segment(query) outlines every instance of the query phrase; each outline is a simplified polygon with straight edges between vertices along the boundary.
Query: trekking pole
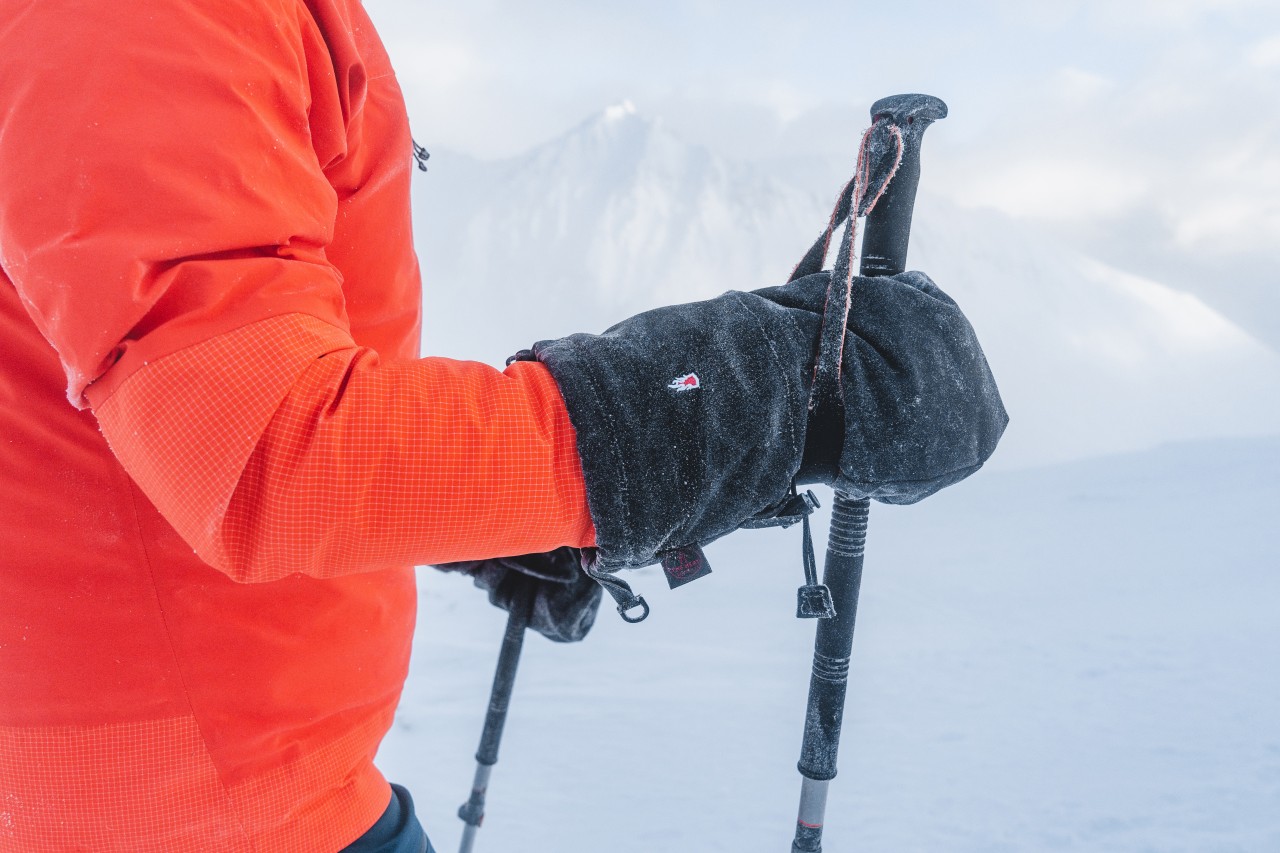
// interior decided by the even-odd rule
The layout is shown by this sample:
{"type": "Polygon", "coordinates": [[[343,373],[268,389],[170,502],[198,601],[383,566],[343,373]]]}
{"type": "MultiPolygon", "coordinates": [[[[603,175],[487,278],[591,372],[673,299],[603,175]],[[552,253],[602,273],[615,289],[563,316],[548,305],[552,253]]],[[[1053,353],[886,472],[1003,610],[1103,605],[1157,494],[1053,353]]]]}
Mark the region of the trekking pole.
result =
{"type": "Polygon", "coordinates": [[[460,846],[460,853],[472,853],[476,831],[483,823],[487,788],[492,769],[496,763],[526,629],[534,601],[534,585],[531,579],[520,576],[515,580],[523,585],[513,597],[491,690],[489,705],[476,757],[477,767],[469,799],[459,808],[458,815],[465,824],[460,846]]]}
{"type": "MultiPolygon", "coordinates": [[[[799,770],[802,775],[801,795],[792,853],[820,853],[829,781],[835,776],[862,569],[870,501],[855,498],[836,490],[822,583],[829,588],[835,615],[818,623],[799,770]]],[[[914,94],[894,96],[877,101],[871,108],[873,125],[865,137],[859,159],[859,175],[849,184],[849,222],[832,281],[845,274],[851,261],[854,226],[862,207],[869,176],[887,161],[892,137],[898,160],[888,168],[885,185],[869,202],[860,271],[865,276],[893,275],[904,271],[912,216],[920,172],[919,153],[923,132],[932,121],[947,117],[947,107],[939,98],[914,94]]],[[[840,217],[839,204],[825,240],[840,217]]],[[[821,253],[825,255],[827,245],[820,237],[821,253]]],[[[836,348],[836,367],[838,371],[840,349],[836,348]]]]}

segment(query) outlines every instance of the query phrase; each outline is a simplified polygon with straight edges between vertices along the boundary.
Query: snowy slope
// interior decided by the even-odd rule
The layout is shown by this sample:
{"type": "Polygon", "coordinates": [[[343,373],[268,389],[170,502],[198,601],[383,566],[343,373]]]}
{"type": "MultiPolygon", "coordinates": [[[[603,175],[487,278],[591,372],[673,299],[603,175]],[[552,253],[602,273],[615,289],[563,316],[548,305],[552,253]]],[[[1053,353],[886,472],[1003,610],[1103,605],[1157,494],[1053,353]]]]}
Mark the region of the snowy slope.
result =
{"type": "MultiPolygon", "coordinates": [[[[1280,507],[1280,439],[1188,444],[1057,467],[983,474],[914,508],[874,507],[839,778],[833,783],[826,850],[841,851],[1267,851],[1280,850],[1280,613],[1280,547],[1273,536],[1280,507]]],[[[796,770],[813,627],[791,617],[800,572],[796,531],[738,533],[710,549],[715,574],[671,594],[653,571],[637,573],[655,612],[643,626],[626,626],[606,611],[586,643],[567,647],[529,639],[479,851],[778,851],[788,849],[798,787],[796,770]]],[[[398,721],[379,758],[385,773],[412,786],[438,848],[454,849],[460,825],[452,813],[465,797],[503,619],[466,581],[423,570],[420,625],[412,671],[398,721]]]]}
{"type": "Polygon", "coordinates": [[[597,331],[634,312],[662,304],[705,298],[728,289],[776,284],[812,240],[827,201],[749,168],[727,163],[704,148],[683,143],[656,121],[623,104],[606,110],[563,135],[512,160],[481,164],[444,151],[432,156],[432,171],[415,185],[415,230],[423,260],[428,314],[425,339],[429,351],[499,360],[511,350],[511,342],[583,330],[597,331]],[[458,333],[460,319],[476,330],[477,338],[458,333]]]}
{"type": "MultiPolygon", "coordinates": [[[[621,104],[515,159],[485,163],[437,150],[429,172],[415,183],[415,228],[424,266],[427,353],[497,362],[532,341],[578,331],[598,331],[640,309],[781,282],[825,221],[838,186],[805,185],[783,174],[727,162],[706,149],[683,143],[655,120],[621,104]]],[[[1149,447],[1165,441],[1280,432],[1280,357],[1191,296],[1088,259],[1053,238],[993,213],[955,209],[928,193],[928,151],[910,264],[928,271],[967,309],[984,342],[1014,421],[994,466],[1035,464],[1149,447]]],[[[928,144],[944,145],[944,126],[928,144]]]]}

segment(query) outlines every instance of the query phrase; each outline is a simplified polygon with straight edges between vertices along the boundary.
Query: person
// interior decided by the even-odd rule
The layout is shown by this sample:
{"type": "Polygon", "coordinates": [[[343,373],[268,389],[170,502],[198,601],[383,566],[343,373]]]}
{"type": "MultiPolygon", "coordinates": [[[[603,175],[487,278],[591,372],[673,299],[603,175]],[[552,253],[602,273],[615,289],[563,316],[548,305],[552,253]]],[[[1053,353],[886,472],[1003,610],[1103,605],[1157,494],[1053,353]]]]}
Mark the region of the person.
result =
{"type": "MultiPolygon", "coordinates": [[[[861,304],[847,346],[845,407],[836,441],[806,448],[812,363],[825,279],[640,314],[607,333],[542,342],[505,368],[418,356],[420,289],[410,225],[411,140],[403,100],[385,50],[359,0],[136,0],[128,3],[52,0],[10,5],[0,15],[0,573],[0,851],[430,851],[407,791],[386,781],[372,763],[406,678],[416,599],[413,566],[465,561],[501,603],[504,572],[524,570],[507,555],[559,554],[548,561],[606,574],[709,541],[775,511],[803,467],[832,471],[840,487],[889,500],[913,500],[969,472],[991,453],[1006,418],[975,337],[956,305],[921,274],[858,283],[861,304]]],[[[599,588],[571,568],[575,607],[547,607],[539,629],[576,640],[589,625],[599,588]]]]}

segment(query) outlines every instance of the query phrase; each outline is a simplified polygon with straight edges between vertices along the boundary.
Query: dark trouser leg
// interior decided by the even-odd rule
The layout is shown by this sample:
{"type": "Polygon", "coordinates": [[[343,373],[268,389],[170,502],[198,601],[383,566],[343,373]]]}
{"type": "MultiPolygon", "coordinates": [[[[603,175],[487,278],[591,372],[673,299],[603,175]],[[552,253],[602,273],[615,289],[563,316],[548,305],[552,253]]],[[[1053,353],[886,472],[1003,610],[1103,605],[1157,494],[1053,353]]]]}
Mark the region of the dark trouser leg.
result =
{"type": "Polygon", "coordinates": [[[366,833],[340,853],[436,853],[415,814],[412,799],[408,791],[401,786],[392,784],[392,796],[386,811],[366,833]]]}

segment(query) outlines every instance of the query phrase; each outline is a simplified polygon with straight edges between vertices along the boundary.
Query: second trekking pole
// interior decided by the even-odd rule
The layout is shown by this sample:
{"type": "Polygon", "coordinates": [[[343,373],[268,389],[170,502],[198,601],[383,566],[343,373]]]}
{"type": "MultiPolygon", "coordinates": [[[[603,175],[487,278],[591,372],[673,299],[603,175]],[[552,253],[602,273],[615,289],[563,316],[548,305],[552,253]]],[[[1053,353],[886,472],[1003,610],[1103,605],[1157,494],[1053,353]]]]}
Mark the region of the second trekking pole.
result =
{"type": "Polygon", "coordinates": [[[460,846],[460,853],[472,853],[476,832],[483,822],[487,790],[492,768],[497,762],[499,749],[523,644],[524,637],[534,602],[533,580],[521,577],[522,587],[513,598],[491,691],[488,709],[476,758],[477,765],[470,798],[459,809],[458,814],[465,824],[460,846]]]}

